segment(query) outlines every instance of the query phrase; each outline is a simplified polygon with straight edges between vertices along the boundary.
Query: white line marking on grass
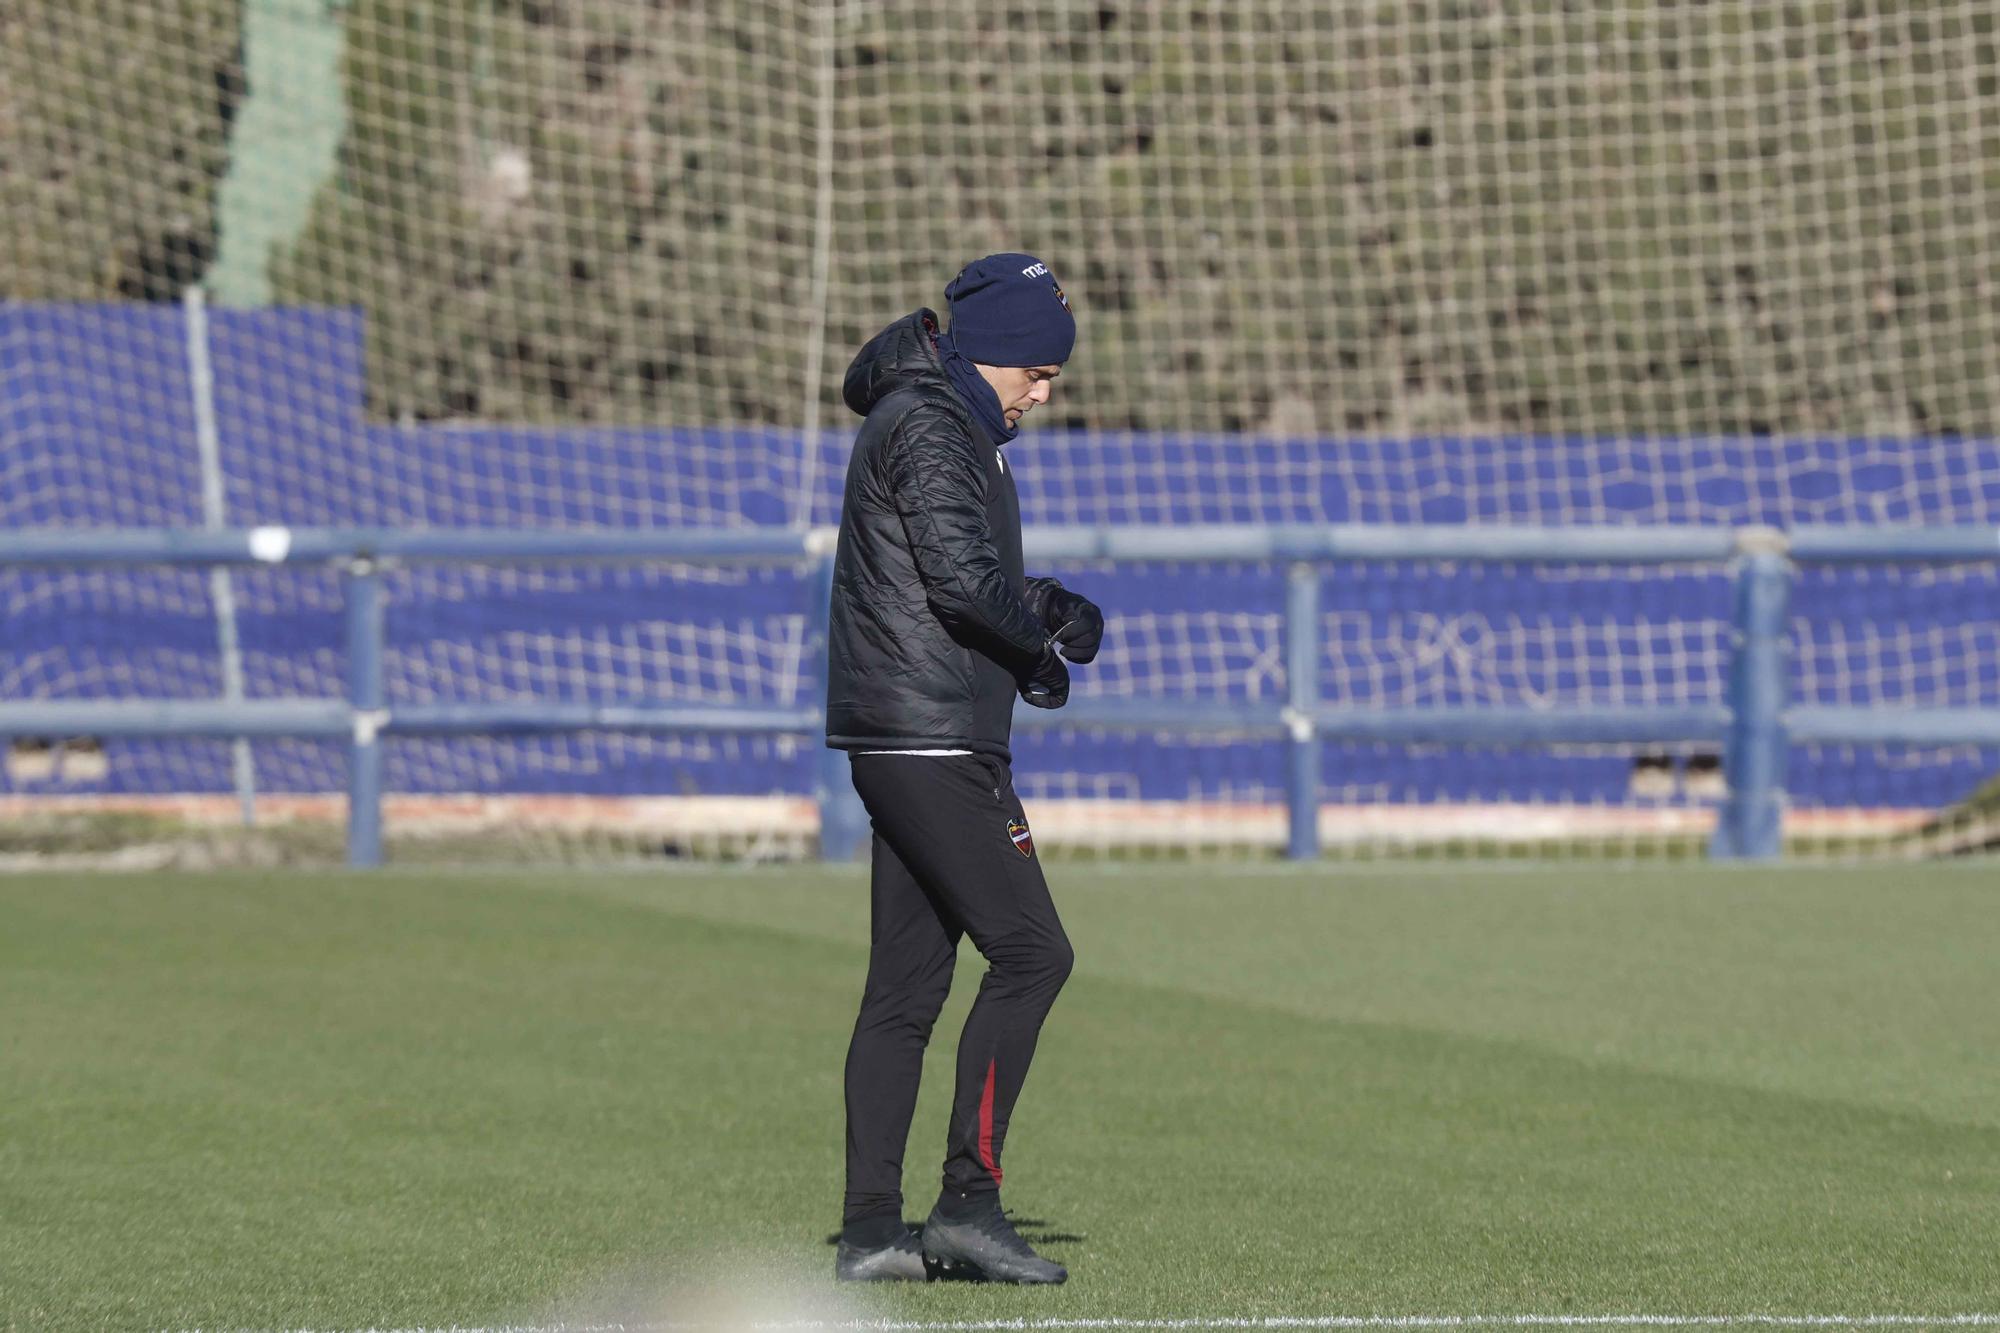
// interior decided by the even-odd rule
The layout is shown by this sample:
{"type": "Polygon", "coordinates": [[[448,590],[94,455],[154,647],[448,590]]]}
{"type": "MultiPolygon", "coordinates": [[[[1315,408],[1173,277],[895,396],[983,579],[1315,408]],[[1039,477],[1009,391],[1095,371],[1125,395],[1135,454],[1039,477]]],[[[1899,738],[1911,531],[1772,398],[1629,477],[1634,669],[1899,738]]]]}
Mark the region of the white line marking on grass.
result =
{"type": "Polygon", "coordinates": [[[936,1321],[883,1319],[817,1320],[682,1321],[592,1324],[449,1326],[429,1328],[354,1330],[350,1333],[691,1333],[696,1330],[738,1328],[777,1333],[983,1333],[1089,1330],[1270,1329],[1376,1330],[1480,1328],[1675,1328],[1758,1327],[1791,1329],[1856,1328],[2000,1327],[2000,1313],[1966,1313],[1934,1316],[1897,1314],[1855,1315],[1797,1315],[1741,1314],[1708,1316],[1635,1314],[1574,1315],[1485,1315],[1051,1318],[936,1321]]]}

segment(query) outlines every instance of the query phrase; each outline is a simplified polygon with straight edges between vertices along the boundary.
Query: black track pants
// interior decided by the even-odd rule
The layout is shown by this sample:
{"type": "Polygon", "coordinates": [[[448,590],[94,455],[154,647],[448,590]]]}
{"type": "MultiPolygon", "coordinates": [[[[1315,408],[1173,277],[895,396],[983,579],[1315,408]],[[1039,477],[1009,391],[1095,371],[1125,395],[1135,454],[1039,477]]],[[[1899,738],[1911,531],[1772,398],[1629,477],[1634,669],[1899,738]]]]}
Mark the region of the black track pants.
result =
{"type": "Polygon", "coordinates": [[[852,778],[874,826],[869,971],[845,1067],[847,1129],[845,1222],[900,1215],[902,1162],[917,1094],[923,1052],[949,988],[959,938],[969,935],[989,966],[961,1037],[943,1177],[945,1190],[971,1194],[998,1191],[1005,1134],[1044,1020],[1072,966],[1071,949],[1051,900],[1006,763],[992,756],[859,755],[852,756],[852,778]]]}

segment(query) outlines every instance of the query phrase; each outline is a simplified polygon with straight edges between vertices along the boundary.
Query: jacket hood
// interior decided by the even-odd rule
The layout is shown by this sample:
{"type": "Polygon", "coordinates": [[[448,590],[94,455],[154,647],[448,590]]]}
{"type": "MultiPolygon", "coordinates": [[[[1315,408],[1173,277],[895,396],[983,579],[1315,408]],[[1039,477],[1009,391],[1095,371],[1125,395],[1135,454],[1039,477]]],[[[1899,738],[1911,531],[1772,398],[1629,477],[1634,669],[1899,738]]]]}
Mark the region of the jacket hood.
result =
{"type": "Polygon", "coordinates": [[[897,390],[921,386],[939,392],[955,402],[954,394],[932,341],[939,328],[936,313],[925,307],[888,325],[861,348],[845,374],[842,395],[847,406],[858,415],[867,416],[876,403],[897,390]]]}

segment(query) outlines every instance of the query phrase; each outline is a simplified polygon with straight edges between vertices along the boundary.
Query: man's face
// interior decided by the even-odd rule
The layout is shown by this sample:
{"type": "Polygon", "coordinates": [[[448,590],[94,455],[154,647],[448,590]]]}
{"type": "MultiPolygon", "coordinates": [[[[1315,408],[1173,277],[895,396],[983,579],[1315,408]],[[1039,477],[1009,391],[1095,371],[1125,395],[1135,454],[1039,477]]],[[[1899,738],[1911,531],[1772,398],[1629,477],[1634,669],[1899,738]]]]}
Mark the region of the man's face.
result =
{"type": "Polygon", "coordinates": [[[1002,367],[975,363],[980,374],[994,390],[1009,426],[1017,426],[1027,411],[1048,401],[1052,391],[1052,381],[1060,374],[1061,366],[1056,364],[1030,367],[1002,367]]]}

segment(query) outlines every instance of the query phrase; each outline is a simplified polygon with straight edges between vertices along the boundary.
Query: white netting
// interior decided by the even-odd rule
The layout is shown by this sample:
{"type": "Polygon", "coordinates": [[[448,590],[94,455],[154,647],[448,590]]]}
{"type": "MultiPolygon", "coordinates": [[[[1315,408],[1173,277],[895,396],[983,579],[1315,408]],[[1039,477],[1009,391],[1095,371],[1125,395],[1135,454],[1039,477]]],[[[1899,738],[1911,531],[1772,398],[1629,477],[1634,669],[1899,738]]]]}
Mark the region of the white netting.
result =
{"type": "MultiPolygon", "coordinates": [[[[1051,261],[1081,317],[1080,353],[1014,453],[1030,522],[1989,523],[2000,521],[2000,246],[2000,15],[1985,0],[1428,0],[1399,4],[1317,0],[742,0],[700,5],[604,0],[29,0],[0,12],[0,526],[746,526],[832,521],[850,426],[837,386],[855,346],[987,249],[1028,249],[1051,261]]],[[[1719,571],[1375,567],[1327,572],[1323,696],[1389,704],[1714,704],[1727,683],[1729,589],[1719,571]]],[[[643,697],[806,706],[814,688],[809,574],[646,569],[413,573],[391,599],[391,695],[411,700],[643,697]]],[[[0,574],[0,681],[8,697],[214,697],[224,684],[218,588],[199,573],[0,574]]],[[[1809,571],[1794,619],[1793,693],[1815,704],[1995,703],[1991,567],[1809,571]]],[[[810,739],[591,737],[399,743],[391,777],[408,796],[770,799],[792,820],[811,785],[810,739]]],[[[1283,697],[1282,576],[1174,568],[1078,571],[1114,614],[1114,643],[1080,689],[1255,704],[1283,697]]],[[[1718,783],[1706,754],[1454,755],[1363,746],[1330,753],[1327,801],[1344,807],[1475,803],[1710,808],[1718,783]]],[[[1038,740],[1051,800],[1265,800],[1283,787],[1275,744],[1086,737],[1038,740]]],[[[336,577],[308,572],[233,576],[240,672],[251,697],[338,693],[344,682],[336,577]]],[[[138,743],[11,765],[0,791],[228,796],[229,746],[138,743]]],[[[1965,797],[1994,756],[1872,753],[1791,767],[1795,807],[1942,807],[1965,797]]],[[[340,754],[325,745],[259,743],[259,787],[304,797],[337,786],[340,754]]]]}
{"type": "MultiPolygon", "coordinates": [[[[1317,699],[1327,705],[1361,712],[1434,706],[1524,709],[1549,713],[1592,707],[1707,707],[1725,704],[1732,644],[1730,571],[1720,566],[1534,566],[1472,562],[1408,562],[1334,565],[1319,582],[1317,699]]],[[[1321,743],[1321,839],[1329,854],[1700,854],[1725,794],[1717,746],[1389,744],[1328,738],[1321,743]]],[[[1092,728],[1018,738],[1022,789],[1044,810],[1038,842],[1063,851],[1269,852],[1286,844],[1287,748],[1275,719],[1258,735],[1119,734],[1092,728]]],[[[1069,582],[1132,609],[1113,618],[1099,660],[1080,674],[1091,697],[1172,698],[1199,704],[1273,708],[1289,699],[1282,567],[1218,565],[1189,580],[1181,567],[1112,566],[1060,570],[1069,582]],[[1237,608],[1228,612],[1156,609],[1149,603],[1211,601],[1237,608]]]]}
{"type": "MultiPolygon", "coordinates": [[[[853,348],[983,249],[1017,245],[1049,257],[1084,317],[1082,349],[1044,421],[1106,434],[1069,453],[1046,512],[1153,521],[1212,503],[1229,518],[1477,515],[1561,521],[1991,517],[2000,488],[1995,456],[1935,442],[2000,435],[1988,350],[2000,329],[1991,166],[2000,149],[2000,66],[1992,7],[1974,0],[1919,3],[1438,0],[1434,3],[812,0],[661,6],[644,1],[34,0],[8,10],[5,292],[30,301],[171,300],[199,279],[224,307],[269,302],[330,312],[285,324],[220,310],[211,333],[219,410],[303,443],[277,453],[235,441],[230,496],[297,521],[742,522],[824,515],[835,471],[796,431],[843,426],[836,386],[853,348]],[[1231,443],[1246,435],[1274,441],[1373,436],[1339,451],[1231,443]],[[411,426],[491,422],[447,448],[411,426]],[[1189,468],[1247,472],[1195,496],[1189,468]],[[672,442],[678,481],[662,482],[650,451],[672,442]],[[1521,436],[1498,450],[1438,442],[1521,436]]],[[[111,326],[44,310],[5,331],[10,413],[33,423],[54,377],[88,368],[91,419],[66,423],[180,457],[191,408],[168,368],[187,359],[174,313],[111,326]]],[[[39,448],[9,451],[9,497],[90,491],[99,479],[39,448]]],[[[152,523],[174,517],[142,474],[92,500],[152,523]]]]}

